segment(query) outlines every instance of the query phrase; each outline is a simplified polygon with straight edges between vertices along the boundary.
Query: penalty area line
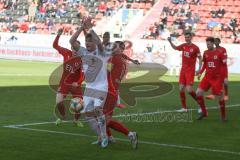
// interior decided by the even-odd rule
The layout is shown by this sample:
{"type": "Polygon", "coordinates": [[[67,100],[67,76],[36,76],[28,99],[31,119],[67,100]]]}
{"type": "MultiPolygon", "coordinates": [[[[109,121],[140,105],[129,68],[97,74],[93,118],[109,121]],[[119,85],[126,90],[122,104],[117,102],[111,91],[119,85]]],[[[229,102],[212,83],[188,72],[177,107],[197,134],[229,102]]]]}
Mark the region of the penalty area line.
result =
{"type": "MultiPolygon", "coordinates": [[[[235,155],[240,156],[240,152],[237,152],[226,150],[215,149],[202,147],[196,147],[184,145],[170,144],[154,142],[146,141],[139,141],[139,144],[151,145],[168,148],[173,148],[189,150],[197,151],[208,152],[218,153],[227,154],[235,155]]],[[[49,130],[41,129],[36,129],[24,127],[10,126],[8,126],[8,128],[12,128],[21,130],[25,130],[39,132],[54,134],[58,134],[74,136],[90,138],[97,138],[97,136],[86,135],[86,134],[73,133],[58,131],[49,130]]],[[[116,140],[124,142],[128,142],[130,141],[129,139],[119,138],[115,138],[116,140]]]]}

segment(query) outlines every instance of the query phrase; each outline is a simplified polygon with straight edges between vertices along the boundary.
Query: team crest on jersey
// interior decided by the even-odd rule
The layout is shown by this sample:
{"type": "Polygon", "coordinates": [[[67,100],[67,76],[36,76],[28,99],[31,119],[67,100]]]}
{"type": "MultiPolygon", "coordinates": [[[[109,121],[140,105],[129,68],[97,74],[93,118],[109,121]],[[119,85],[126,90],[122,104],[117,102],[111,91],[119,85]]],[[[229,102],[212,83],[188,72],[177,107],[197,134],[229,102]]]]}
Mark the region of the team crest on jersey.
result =
{"type": "Polygon", "coordinates": [[[218,59],[217,58],[216,54],[214,57],[214,60],[218,59]]]}
{"type": "Polygon", "coordinates": [[[193,48],[190,48],[190,52],[193,52],[193,48]]]}

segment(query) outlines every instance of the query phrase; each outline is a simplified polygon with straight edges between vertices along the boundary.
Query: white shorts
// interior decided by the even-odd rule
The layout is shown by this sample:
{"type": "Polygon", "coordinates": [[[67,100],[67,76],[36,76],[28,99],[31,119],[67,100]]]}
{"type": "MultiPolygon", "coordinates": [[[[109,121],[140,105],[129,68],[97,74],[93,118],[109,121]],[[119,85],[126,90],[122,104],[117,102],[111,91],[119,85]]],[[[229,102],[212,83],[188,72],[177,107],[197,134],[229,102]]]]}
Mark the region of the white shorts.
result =
{"type": "Polygon", "coordinates": [[[90,112],[97,108],[102,107],[104,103],[104,100],[98,98],[88,97],[84,96],[83,98],[84,106],[83,110],[80,112],[83,113],[90,112]]]}
{"type": "Polygon", "coordinates": [[[80,112],[82,113],[94,111],[94,109],[99,108],[103,108],[104,104],[106,100],[107,94],[106,92],[101,92],[100,90],[100,92],[93,90],[89,89],[85,89],[85,92],[83,98],[84,107],[82,111],[80,112]]]}

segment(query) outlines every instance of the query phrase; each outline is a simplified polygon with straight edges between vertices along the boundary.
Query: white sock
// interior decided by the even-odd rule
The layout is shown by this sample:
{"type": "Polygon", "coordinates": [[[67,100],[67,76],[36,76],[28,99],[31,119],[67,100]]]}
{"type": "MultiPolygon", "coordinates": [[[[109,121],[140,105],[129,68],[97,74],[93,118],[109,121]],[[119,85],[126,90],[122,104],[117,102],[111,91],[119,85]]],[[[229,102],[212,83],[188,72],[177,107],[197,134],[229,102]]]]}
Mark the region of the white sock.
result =
{"type": "Polygon", "coordinates": [[[128,134],[128,138],[129,137],[133,136],[133,132],[129,132],[128,134]]]}
{"type": "Polygon", "coordinates": [[[88,121],[89,124],[93,131],[95,131],[98,136],[101,136],[101,133],[99,128],[98,123],[96,119],[97,118],[91,117],[85,117],[86,121],[88,121]]]}
{"type": "Polygon", "coordinates": [[[102,115],[97,118],[98,122],[98,125],[101,133],[101,137],[103,138],[107,137],[106,130],[106,120],[104,115],[102,115]]]}
{"type": "Polygon", "coordinates": [[[118,94],[117,105],[121,104],[120,103],[120,96],[118,92],[118,94]]]}

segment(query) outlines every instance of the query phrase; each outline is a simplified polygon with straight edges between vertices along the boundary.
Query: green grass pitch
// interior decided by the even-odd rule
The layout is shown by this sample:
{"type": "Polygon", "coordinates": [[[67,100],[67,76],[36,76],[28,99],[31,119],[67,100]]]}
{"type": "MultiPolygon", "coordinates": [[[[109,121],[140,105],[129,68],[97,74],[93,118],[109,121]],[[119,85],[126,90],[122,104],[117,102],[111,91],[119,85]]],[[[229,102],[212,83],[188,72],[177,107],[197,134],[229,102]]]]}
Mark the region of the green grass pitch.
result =
{"type": "MultiPolygon", "coordinates": [[[[229,95],[230,99],[226,104],[228,105],[227,112],[228,121],[225,123],[220,122],[220,114],[219,109],[213,109],[209,110],[209,117],[201,121],[196,121],[197,113],[196,109],[189,113],[189,121],[185,122],[169,121],[160,122],[154,121],[153,122],[129,119],[120,118],[130,130],[137,131],[139,135],[139,147],[136,151],[132,149],[127,137],[113,131],[113,135],[118,138],[116,144],[110,144],[107,149],[102,149],[98,146],[91,145],[92,141],[97,139],[86,123],[82,129],[75,126],[70,122],[57,127],[53,123],[37,124],[35,123],[50,122],[56,121],[53,112],[55,100],[55,93],[49,88],[48,84],[49,76],[52,72],[61,63],[32,62],[9,60],[0,60],[0,160],[41,160],[45,159],[54,160],[81,160],[86,159],[93,160],[104,159],[127,160],[177,160],[181,159],[188,160],[238,160],[240,157],[240,102],[239,98],[240,84],[240,75],[234,74],[230,75],[229,80],[229,95]],[[24,126],[5,127],[11,125],[21,125],[23,124],[32,124],[24,126]]],[[[133,113],[138,113],[162,111],[168,110],[173,111],[179,106],[177,77],[165,75],[160,79],[171,83],[174,87],[173,91],[163,96],[150,99],[138,99],[137,106],[121,110],[116,108],[116,115],[121,115],[126,112],[133,113]]],[[[197,108],[195,102],[187,95],[187,104],[193,109],[197,108]]],[[[207,107],[217,106],[217,101],[206,101],[207,107]]],[[[197,87],[198,81],[194,87],[197,87]]]]}

